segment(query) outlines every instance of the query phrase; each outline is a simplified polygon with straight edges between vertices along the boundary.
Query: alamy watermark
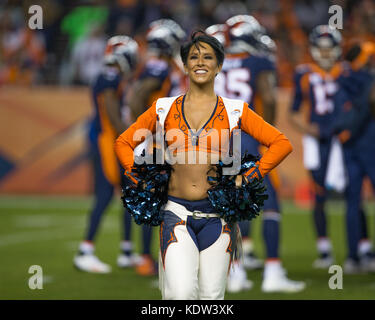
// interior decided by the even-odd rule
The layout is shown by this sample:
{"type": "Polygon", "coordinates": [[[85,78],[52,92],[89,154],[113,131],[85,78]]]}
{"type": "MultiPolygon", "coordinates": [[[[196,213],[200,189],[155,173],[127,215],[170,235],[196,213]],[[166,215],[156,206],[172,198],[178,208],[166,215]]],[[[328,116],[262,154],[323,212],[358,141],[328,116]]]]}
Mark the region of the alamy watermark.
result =
{"type": "Polygon", "coordinates": [[[328,13],[333,14],[330,18],[328,22],[329,26],[335,29],[339,29],[342,30],[343,28],[343,10],[341,6],[339,5],[333,5],[329,7],[328,12],[328,13]]]}
{"type": "Polygon", "coordinates": [[[28,21],[28,27],[33,30],[40,29],[38,30],[43,29],[43,10],[41,6],[37,5],[33,5],[29,7],[28,13],[31,14],[31,15],[28,21]]]}
{"type": "Polygon", "coordinates": [[[164,164],[165,162],[171,165],[178,164],[209,164],[214,165],[222,161],[227,167],[223,168],[223,175],[235,175],[240,172],[241,164],[241,129],[234,129],[231,134],[229,129],[216,130],[215,128],[211,128],[208,132],[197,133],[194,129],[190,129],[187,144],[185,134],[181,134],[181,130],[177,129],[172,129],[165,132],[158,125],[155,136],[150,130],[144,129],[139,129],[134,132],[133,141],[140,141],[145,140],[135,149],[134,156],[134,162],[137,164],[164,164]],[[152,146],[158,146],[155,150],[155,155],[152,146]],[[164,142],[169,142],[167,148],[164,142]],[[208,160],[207,154],[211,154],[208,160]]]}
{"type": "Polygon", "coordinates": [[[39,289],[39,290],[43,289],[43,270],[41,266],[37,265],[33,265],[29,267],[28,272],[30,274],[34,274],[29,278],[28,283],[28,285],[31,290],[39,289]]]}
{"type": "Polygon", "coordinates": [[[329,268],[328,273],[333,275],[329,278],[328,285],[331,290],[343,289],[343,270],[341,266],[339,265],[331,265],[329,268]]]}

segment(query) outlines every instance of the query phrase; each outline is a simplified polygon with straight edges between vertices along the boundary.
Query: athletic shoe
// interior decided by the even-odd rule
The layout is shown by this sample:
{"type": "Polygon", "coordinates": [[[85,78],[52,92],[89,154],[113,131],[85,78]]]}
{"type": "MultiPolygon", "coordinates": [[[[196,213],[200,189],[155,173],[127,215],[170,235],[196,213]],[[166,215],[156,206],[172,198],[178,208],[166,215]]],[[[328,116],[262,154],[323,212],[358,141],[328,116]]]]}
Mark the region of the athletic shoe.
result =
{"type": "Polygon", "coordinates": [[[313,264],[313,268],[318,269],[327,269],[332,265],[334,264],[334,260],[332,256],[330,255],[324,255],[326,256],[322,256],[314,261],[313,264]]]}
{"type": "Polygon", "coordinates": [[[367,271],[373,273],[371,272],[375,272],[375,258],[370,259],[368,262],[367,260],[366,269],[367,271]]]}
{"type": "Polygon", "coordinates": [[[158,274],[156,264],[155,262],[150,255],[145,254],[141,256],[140,259],[139,263],[135,266],[136,273],[142,276],[154,276],[158,274]]]}
{"type": "Polygon", "coordinates": [[[247,279],[247,275],[243,265],[236,262],[230,267],[230,270],[227,281],[227,291],[231,293],[235,293],[246,290],[250,290],[253,286],[253,282],[252,281],[247,279]]]}
{"type": "Polygon", "coordinates": [[[118,257],[117,259],[117,263],[118,267],[122,268],[133,267],[137,265],[143,261],[141,257],[139,255],[135,254],[125,255],[127,254],[121,253],[118,257]]]}
{"type": "Polygon", "coordinates": [[[262,291],[267,293],[276,292],[294,293],[299,292],[305,289],[305,283],[301,281],[294,281],[287,278],[286,271],[280,266],[271,268],[265,268],[264,276],[261,288],[262,291]]]}
{"type": "Polygon", "coordinates": [[[111,266],[107,264],[104,263],[98,259],[98,257],[93,254],[81,254],[74,257],[74,266],[80,270],[83,271],[93,273],[110,273],[111,271],[111,266]]]}
{"type": "Polygon", "coordinates": [[[360,274],[364,272],[364,271],[362,268],[359,260],[356,260],[351,258],[347,258],[344,263],[343,270],[345,274],[360,274]]]}
{"type": "Polygon", "coordinates": [[[367,272],[375,272],[375,258],[373,254],[374,253],[368,252],[360,256],[360,264],[362,271],[367,272]]]}
{"type": "Polygon", "coordinates": [[[248,254],[244,255],[243,260],[243,264],[245,269],[249,270],[253,270],[260,269],[263,267],[263,262],[262,260],[257,258],[253,253],[248,254]]]}

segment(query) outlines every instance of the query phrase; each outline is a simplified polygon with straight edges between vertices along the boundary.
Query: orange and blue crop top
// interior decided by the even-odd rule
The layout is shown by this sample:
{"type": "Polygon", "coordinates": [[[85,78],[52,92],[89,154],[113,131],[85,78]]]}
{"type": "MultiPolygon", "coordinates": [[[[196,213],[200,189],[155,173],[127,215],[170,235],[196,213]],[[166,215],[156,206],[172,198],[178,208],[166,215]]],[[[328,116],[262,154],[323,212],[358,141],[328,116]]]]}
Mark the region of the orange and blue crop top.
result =
{"type": "MultiPolygon", "coordinates": [[[[203,127],[195,133],[190,127],[184,115],[184,96],[179,96],[173,103],[165,120],[164,125],[165,137],[169,147],[173,142],[175,152],[185,152],[193,150],[219,154],[226,152],[229,146],[229,118],[222,98],[218,96],[215,108],[211,116],[203,127]],[[227,131],[227,135],[220,133],[227,131]],[[173,139],[169,138],[173,135],[173,139]]],[[[243,111],[239,121],[239,127],[262,144],[268,147],[268,149],[259,161],[257,170],[251,169],[244,175],[251,176],[254,174],[264,176],[276,166],[292,151],[292,147],[287,137],[274,127],[266,122],[250,108],[248,104],[244,103],[243,111]]],[[[151,133],[155,133],[158,120],[155,101],[149,109],[145,112],[124,132],[118,137],[115,143],[115,151],[121,164],[125,168],[125,173],[130,172],[134,162],[134,148],[146,139],[144,137],[139,141],[134,139],[136,131],[146,129],[151,133]]]]}
{"type": "Polygon", "coordinates": [[[165,139],[168,145],[174,153],[187,152],[192,150],[218,154],[228,151],[221,148],[227,149],[229,145],[229,124],[228,119],[223,101],[221,98],[217,97],[215,108],[207,122],[198,130],[191,129],[189,124],[185,116],[184,107],[184,102],[185,96],[180,96],[175,100],[170,109],[164,124],[165,134],[166,132],[165,139]],[[227,135],[224,134],[225,131],[227,135]]]}

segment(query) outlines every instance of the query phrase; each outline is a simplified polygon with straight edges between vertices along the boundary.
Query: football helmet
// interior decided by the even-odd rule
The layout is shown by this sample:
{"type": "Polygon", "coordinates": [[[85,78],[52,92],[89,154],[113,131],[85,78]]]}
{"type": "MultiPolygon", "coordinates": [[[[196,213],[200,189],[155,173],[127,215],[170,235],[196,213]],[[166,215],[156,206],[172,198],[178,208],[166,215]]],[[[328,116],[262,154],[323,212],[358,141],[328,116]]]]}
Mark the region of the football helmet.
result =
{"type": "Polygon", "coordinates": [[[205,31],[208,35],[215,37],[223,46],[224,47],[226,47],[228,43],[227,36],[227,34],[228,28],[226,24],[216,24],[208,27],[205,31]]]}
{"type": "Polygon", "coordinates": [[[164,26],[170,29],[175,35],[179,41],[181,41],[185,39],[186,35],[185,31],[181,28],[179,24],[178,24],[174,21],[170,19],[159,19],[150,23],[150,29],[160,26],[164,26]]]}
{"type": "Polygon", "coordinates": [[[230,43],[228,50],[228,52],[233,53],[247,52],[253,54],[259,54],[259,48],[261,45],[260,40],[260,36],[266,34],[265,30],[253,16],[247,15],[237,15],[230,18],[225,22],[228,28],[228,36],[230,43]]]}
{"type": "Polygon", "coordinates": [[[155,21],[151,23],[146,38],[148,45],[148,50],[155,53],[159,55],[164,54],[168,56],[172,57],[177,54],[179,47],[181,41],[185,38],[186,34],[184,31],[177,23],[170,19],[161,19],[155,21]]]}
{"type": "Polygon", "coordinates": [[[123,73],[129,73],[134,70],[136,66],[138,61],[138,57],[139,49],[137,42],[131,38],[127,36],[114,36],[109,39],[106,46],[104,58],[104,63],[108,65],[117,63],[123,73]]]}
{"type": "Polygon", "coordinates": [[[269,36],[266,34],[259,34],[256,36],[258,40],[257,50],[261,56],[262,55],[267,56],[270,60],[274,61],[276,60],[277,48],[275,41],[269,36]]]}
{"type": "Polygon", "coordinates": [[[320,25],[315,27],[312,31],[309,36],[310,48],[311,55],[314,61],[321,67],[326,70],[329,70],[340,57],[342,52],[340,44],[342,38],[340,32],[336,29],[328,25],[320,25]]]}

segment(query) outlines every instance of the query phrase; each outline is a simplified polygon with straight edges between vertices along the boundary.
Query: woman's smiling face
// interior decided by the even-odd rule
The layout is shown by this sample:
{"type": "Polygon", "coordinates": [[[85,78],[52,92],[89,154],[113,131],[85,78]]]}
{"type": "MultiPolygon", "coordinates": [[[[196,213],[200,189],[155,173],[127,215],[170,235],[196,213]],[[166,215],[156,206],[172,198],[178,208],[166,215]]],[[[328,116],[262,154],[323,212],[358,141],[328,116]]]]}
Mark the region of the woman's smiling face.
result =
{"type": "Polygon", "coordinates": [[[194,44],[190,49],[186,64],[184,67],[191,81],[197,84],[203,84],[208,83],[214,80],[216,75],[220,72],[221,68],[218,64],[214,49],[208,44],[204,42],[197,42],[198,49],[194,44]]]}

